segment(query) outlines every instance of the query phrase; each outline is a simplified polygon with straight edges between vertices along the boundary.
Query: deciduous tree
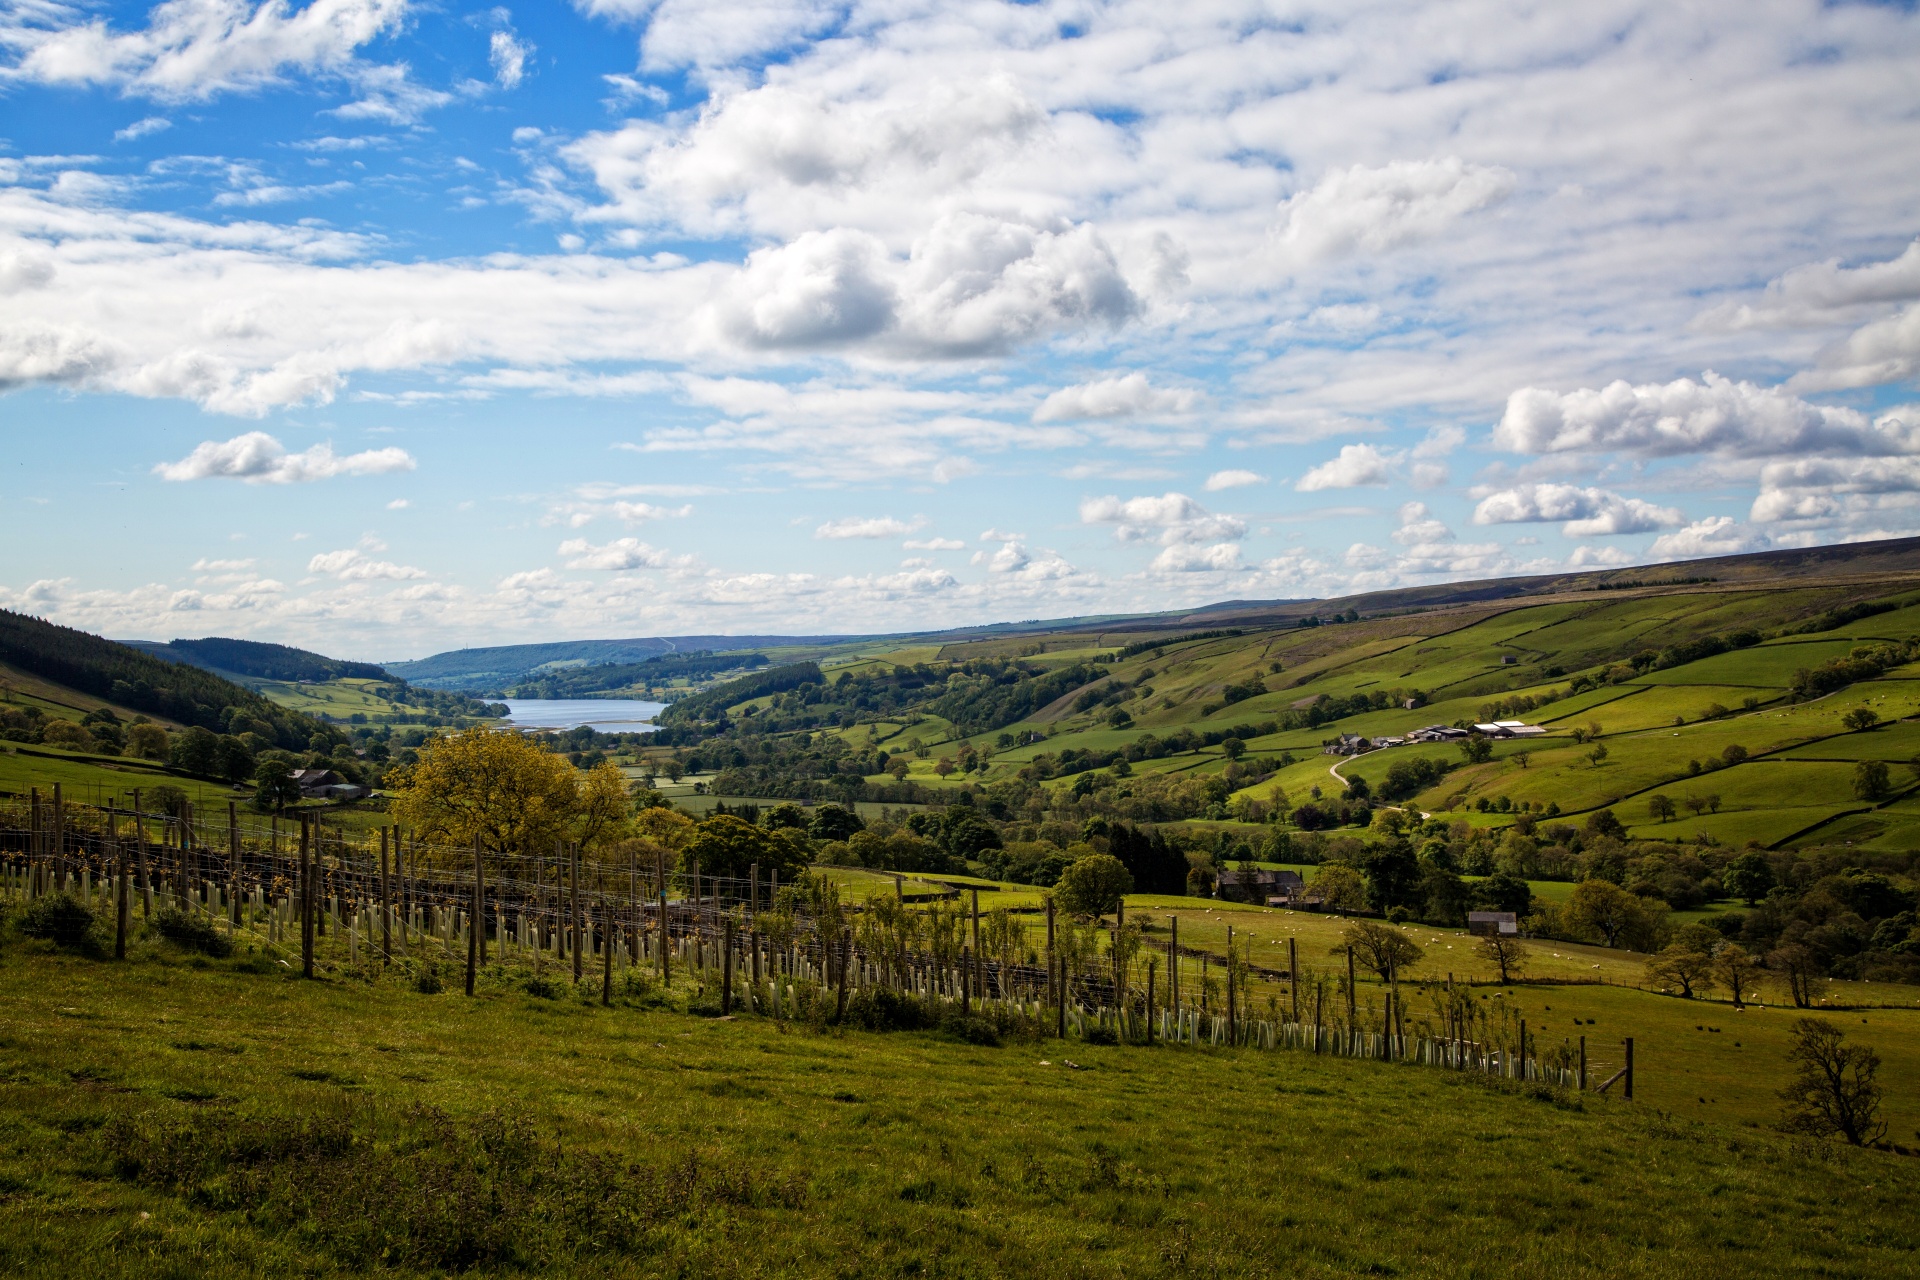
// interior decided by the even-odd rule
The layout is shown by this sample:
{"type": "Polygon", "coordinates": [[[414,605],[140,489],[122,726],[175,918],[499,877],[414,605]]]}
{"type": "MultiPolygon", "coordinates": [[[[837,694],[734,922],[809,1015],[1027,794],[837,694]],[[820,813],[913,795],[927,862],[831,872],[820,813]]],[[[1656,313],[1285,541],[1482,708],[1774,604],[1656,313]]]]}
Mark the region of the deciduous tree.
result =
{"type": "Polygon", "coordinates": [[[1497,966],[1502,985],[1510,983],[1512,977],[1525,967],[1530,957],[1530,950],[1517,935],[1495,933],[1481,937],[1477,949],[1481,957],[1497,966]]]}
{"type": "Polygon", "coordinates": [[[553,840],[567,836],[580,808],[579,776],[569,762],[535,739],[517,732],[476,728],[432,739],[421,748],[416,762],[391,774],[388,782],[395,794],[390,810],[400,822],[426,837],[465,847],[478,837],[484,850],[496,855],[546,850],[553,840]]]}
{"type": "Polygon", "coordinates": [[[1370,921],[1359,921],[1347,927],[1343,933],[1344,943],[1331,949],[1334,954],[1343,953],[1347,946],[1353,947],[1357,959],[1378,974],[1382,981],[1387,981],[1394,974],[1404,970],[1424,956],[1424,951],[1400,930],[1370,921]]]}
{"type": "Polygon", "coordinates": [[[1878,1115],[1882,1094],[1876,1078],[1881,1059],[1871,1047],[1844,1044],[1844,1031],[1826,1019],[1802,1018],[1794,1025],[1795,1041],[1787,1056],[1796,1073],[1780,1095],[1785,1104],[1782,1126],[1790,1131],[1823,1136],[1838,1136],[1855,1145],[1875,1144],[1885,1136],[1886,1124],[1878,1115]]]}

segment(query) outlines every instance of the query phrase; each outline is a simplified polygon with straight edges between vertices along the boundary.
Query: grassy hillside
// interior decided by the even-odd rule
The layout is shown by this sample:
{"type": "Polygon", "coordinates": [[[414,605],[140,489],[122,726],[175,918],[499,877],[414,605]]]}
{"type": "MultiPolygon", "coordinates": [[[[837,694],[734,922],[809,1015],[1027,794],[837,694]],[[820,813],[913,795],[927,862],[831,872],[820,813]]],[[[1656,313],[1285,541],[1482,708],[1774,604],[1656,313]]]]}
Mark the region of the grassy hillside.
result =
{"type": "Polygon", "coordinates": [[[386,679],[388,674],[375,664],[342,660],[287,646],[235,639],[211,637],[197,640],[177,639],[169,642],[131,641],[127,644],[167,660],[187,663],[219,674],[291,682],[306,681],[315,682],[341,678],[386,679]]]}
{"type": "Polygon", "coordinates": [[[478,1000],[416,994],[395,977],[302,983],[252,959],[191,964],[147,941],[125,967],[54,957],[17,943],[6,958],[15,991],[0,1048],[0,1273],[108,1276],[375,1275],[1079,1275],[1300,1274],[1881,1276],[1902,1273],[1920,1242],[1912,1216],[1920,1168],[1911,1158],[1819,1146],[1734,1122],[1689,1121],[1653,1104],[1517,1090],[1428,1069],[1289,1053],[1024,1044],[977,1048],[922,1033],[825,1033],[753,1019],[693,1019],[641,987],[604,1009],[570,994],[548,1001],[489,983],[478,1000]]]}

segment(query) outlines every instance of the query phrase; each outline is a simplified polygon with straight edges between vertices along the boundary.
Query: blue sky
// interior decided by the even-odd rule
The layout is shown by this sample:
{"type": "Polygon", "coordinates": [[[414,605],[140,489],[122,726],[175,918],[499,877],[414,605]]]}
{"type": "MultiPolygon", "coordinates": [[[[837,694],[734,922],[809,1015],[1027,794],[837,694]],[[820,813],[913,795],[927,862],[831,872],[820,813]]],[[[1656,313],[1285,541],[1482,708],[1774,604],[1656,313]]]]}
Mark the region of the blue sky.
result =
{"type": "Polygon", "coordinates": [[[6,434],[0,604],[118,636],[246,635],[383,660],[466,644],[609,635],[887,630],[1280,597],[1908,534],[1920,530],[1919,22],[1910,6],[1858,4],[911,3],[590,0],[532,8],[429,6],[402,0],[175,0],[163,5],[0,2],[0,419],[6,434]]]}

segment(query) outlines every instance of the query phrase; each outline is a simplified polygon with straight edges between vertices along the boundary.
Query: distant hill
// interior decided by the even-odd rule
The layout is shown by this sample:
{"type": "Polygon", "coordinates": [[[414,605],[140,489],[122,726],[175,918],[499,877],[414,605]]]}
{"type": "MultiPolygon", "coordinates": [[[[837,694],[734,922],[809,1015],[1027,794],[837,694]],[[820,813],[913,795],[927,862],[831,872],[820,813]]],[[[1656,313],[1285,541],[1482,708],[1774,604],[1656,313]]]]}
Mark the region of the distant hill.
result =
{"type": "Polygon", "coordinates": [[[704,651],[659,654],[640,663],[553,667],[527,675],[508,687],[488,692],[487,696],[529,699],[575,699],[619,695],[627,690],[661,684],[679,678],[704,679],[731,672],[751,670],[767,666],[770,659],[759,653],[717,655],[704,651]]]}
{"type": "Polygon", "coordinates": [[[385,671],[419,686],[477,692],[513,687],[534,673],[578,667],[639,664],[659,655],[696,651],[737,651],[846,641],[857,637],[733,636],[710,635],[557,642],[452,650],[414,661],[385,663],[385,671]]]}
{"type": "Polygon", "coordinates": [[[163,659],[134,647],[26,615],[0,610],[0,661],[54,683],[148,715],[221,733],[250,730],[285,748],[305,750],[316,735],[337,739],[337,732],[313,718],[278,705],[250,689],[191,664],[163,659]]]}
{"type": "Polygon", "coordinates": [[[288,646],[229,638],[210,637],[196,640],[176,639],[169,642],[134,640],[125,644],[160,658],[216,672],[269,680],[322,682],[331,679],[390,679],[389,673],[377,664],[347,661],[288,646]]]}

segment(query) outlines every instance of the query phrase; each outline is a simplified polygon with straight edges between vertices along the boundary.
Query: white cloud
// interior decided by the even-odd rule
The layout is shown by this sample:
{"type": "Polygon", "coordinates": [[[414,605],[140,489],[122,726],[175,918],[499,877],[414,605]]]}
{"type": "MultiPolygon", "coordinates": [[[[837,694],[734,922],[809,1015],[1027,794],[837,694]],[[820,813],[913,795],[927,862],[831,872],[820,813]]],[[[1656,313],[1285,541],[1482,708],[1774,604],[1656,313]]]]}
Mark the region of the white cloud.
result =
{"type": "Polygon", "coordinates": [[[232,573],[245,571],[251,569],[257,561],[251,558],[241,559],[210,559],[202,557],[192,565],[193,572],[218,573],[232,573]]]}
{"type": "Polygon", "coordinates": [[[1893,507],[1911,506],[1920,498],[1920,457],[1870,458],[1812,458],[1770,462],[1761,469],[1759,490],[1748,517],[1757,524],[1790,521],[1830,523],[1893,507]]]}
{"type": "Polygon", "coordinates": [[[1920,369],[1920,304],[1910,305],[1890,316],[1869,323],[1820,353],[1815,368],[1796,375],[1787,384],[1792,387],[1813,390],[1872,386],[1911,379],[1920,369]]]}
{"type": "Polygon", "coordinates": [[[1920,240],[1915,240],[1893,259],[1845,268],[1837,257],[1794,268],[1769,283],[1760,302],[1722,305],[1703,314],[1698,323],[1703,327],[1728,329],[1817,326],[1854,316],[1863,306],[1920,300],[1920,240]]]}
{"type": "Polygon", "coordinates": [[[1389,458],[1371,444],[1351,444],[1343,446],[1336,457],[1308,471],[1295,485],[1296,490],[1306,492],[1367,486],[1385,485],[1389,479],[1389,458]]]}
{"type": "Polygon", "coordinates": [[[707,312],[725,339],[751,349],[804,351],[870,344],[884,353],[923,358],[977,357],[1001,353],[1066,328],[1113,327],[1134,316],[1139,306],[1109,247],[1089,225],[1038,228],[974,214],[954,214],[935,223],[902,260],[876,236],[847,228],[804,233],[789,244],[754,251],[707,312]]]}
{"type": "Polygon", "coordinates": [[[1208,492],[1218,492],[1236,488],[1247,487],[1267,483],[1267,478],[1250,470],[1238,469],[1228,469],[1212,473],[1204,483],[1204,490],[1208,492]]]}
{"type": "Polygon", "coordinates": [[[1878,426],[1857,410],[1813,404],[1783,390],[1734,381],[1708,371],[1700,381],[1683,378],[1664,384],[1631,385],[1618,380],[1599,390],[1585,389],[1563,394],[1531,387],[1512,393],[1494,435],[1494,444],[1511,451],[1533,454],[1622,450],[1653,457],[1708,452],[1744,458],[1813,450],[1858,453],[1902,452],[1911,447],[1912,432],[1895,433],[1878,426]]]}
{"type": "Polygon", "coordinates": [[[0,45],[19,51],[17,60],[0,72],[0,78],[49,84],[106,85],[127,93],[169,100],[206,100],[221,94],[259,89],[282,80],[283,72],[344,73],[354,67],[356,50],[396,28],[405,20],[408,0],[312,0],[300,9],[275,0],[253,6],[242,0],[169,0],[151,9],[147,28],[128,32],[113,31],[103,19],[82,20],[78,11],[54,3],[17,7],[0,21],[0,45]]]}
{"type": "Polygon", "coordinates": [[[344,549],[314,555],[308,565],[308,573],[323,574],[343,581],[406,580],[421,579],[427,576],[425,570],[388,561],[375,561],[360,549],[344,549]]]}
{"type": "Polygon", "coordinates": [[[1170,493],[1157,497],[1140,497],[1123,500],[1114,496],[1083,499],[1079,511],[1083,524],[1109,523],[1116,525],[1115,537],[1122,541],[1158,540],[1164,547],[1236,539],[1246,535],[1245,523],[1235,516],[1210,513],[1185,494],[1170,493]]]}
{"type": "Polygon", "coordinates": [[[1583,545],[1576,548],[1569,558],[1568,565],[1574,568],[1605,568],[1625,566],[1636,562],[1636,557],[1618,546],[1610,545],[1583,545]]]}
{"type": "Polygon", "coordinates": [[[568,540],[560,544],[558,550],[561,555],[572,557],[567,563],[567,568],[597,570],[628,570],[660,567],[670,562],[666,553],[632,537],[624,537],[603,545],[594,545],[583,539],[568,540]]]}
{"type": "Polygon", "coordinates": [[[1234,543],[1219,543],[1203,546],[1182,543],[1166,547],[1150,564],[1150,571],[1164,573],[1222,572],[1240,569],[1240,548],[1234,543]]]}
{"type": "Polygon", "coordinates": [[[1763,532],[1740,526],[1731,516],[1716,516],[1695,522],[1684,528],[1657,538],[1648,552],[1654,560],[1676,560],[1742,554],[1766,549],[1771,542],[1763,532]]]}
{"type": "Polygon", "coordinates": [[[497,83],[508,91],[517,88],[524,78],[526,60],[535,51],[532,45],[517,38],[513,32],[496,30],[490,37],[490,62],[494,69],[497,83]]]}
{"type": "Polygon", "coordinates": [[[926,523],[924,519],[917,519],[911,524],[889,516],[881,517],[844,517],[821,524],[814,532],[815,538],[828,540],[877,539],[898,537],[914,531],[926,523]]]}
{"type": "Polygon", "coordinates": [[[279,441],[265,432],[252,431],[223,442],[205,441],[179,462],[157,464],[152,471],[166,480],[177,482],[219,477],[236,478],[252,483],[290,484],[315,481],[345,476],[383,474],[416,469],[414,458],[395,446],[338,457],[327,443],[320,443],[298,453],[289,453],[279,441]]]}
{"type": "Polygon", "coordinates": [[[1274,240],[1284,259],[1308,263],[1357,253],[1381,254],[1408,243],[1436,236],[1461,217],[1504,199],[1514,188],[1514,175],[1499,167],[1470,164],[1452,156],[1437,160],[1395,162],[1373,168],[1360,164],[1330,172],[1314,187],[1282,203],[1274,240]]]}
{"type": "Polygon", "coordinates": [[[936,537],[922,540],[910,539],[902,543],[905,548],[918,550],[963,550],[967,545],[963,540],[936,537]]]}
{"type": "Polygon", "coordinates": [[[677,507],[669,507],[643,502],[618,501],[613,502],[612,509],[616,517],[630,525],[669,518],[684,518],[690,516],[694,509],[692,504],[683,504],[677,507]]]}
{"type": "Polygon", "coordinates": [[[1189,389],[1169,389],[1152,387],[1145,373],[1136,372],[1069,386],[1051,393],[1034,412],[1033,421],[1040,422],[1120,418],[1167,413],[1185,413],[1199,401],[1198,393],[1189,389]]]}
{"type": "Polygon", "coordinates": [[[148,116],[116,131],[113,138],[117,141],[132,141],[164,131],[172,127],[170,119],[159,116],[148,116]]]}
{"type": "Polygon", "coordinates": [[[1492,493],[1481,500],[1472,516],[1475,524],[1564,522],[1561,533],[1570,538],[1647,532],[1686,524],[1686,517],[1676,508],[1664,507],[1599,488],[1557,483],[1531,483],[1492,493]]]}
{"type": "Polygon", "coordinates": [[[404,498],[397,498],[385,504],[388,510],[404,510],[409,508],[411,504],[409,500],[404,498]]]}
{"type": "Polygon", "coordinates": [[[998,542],[1009,543],[1023,540],[1026,536],[1021,533],[1004,531],[992,528],[983,531],[979,536],[981,542],[998,542]]]}

